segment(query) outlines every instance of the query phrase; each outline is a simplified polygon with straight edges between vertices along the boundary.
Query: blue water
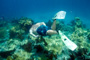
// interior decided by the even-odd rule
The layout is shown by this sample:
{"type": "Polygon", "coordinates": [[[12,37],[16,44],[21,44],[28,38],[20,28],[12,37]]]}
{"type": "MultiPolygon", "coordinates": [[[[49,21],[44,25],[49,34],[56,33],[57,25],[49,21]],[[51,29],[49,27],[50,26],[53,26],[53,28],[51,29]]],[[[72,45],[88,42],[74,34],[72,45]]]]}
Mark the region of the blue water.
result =
{"type": "Polygon", "coordinates": [[[35,21],[44,21],[44,22],[52,19],[52,18],[55,14],[56,13],[61,10],[63,10],[67,12],[66,19],[65,17],[65,22],[67,23],[74,19],[74,17],[78,17],[77,16],[81,18],[81,19],[87,26],[88,27],[90,26],[89,21],[90,23],[90,0],[0,0],[0,17],[4,16],[5,17],[10,19],[13,18],[19,18],[23,16],[26,17],[28,17],[34,20],[35,21]]]}

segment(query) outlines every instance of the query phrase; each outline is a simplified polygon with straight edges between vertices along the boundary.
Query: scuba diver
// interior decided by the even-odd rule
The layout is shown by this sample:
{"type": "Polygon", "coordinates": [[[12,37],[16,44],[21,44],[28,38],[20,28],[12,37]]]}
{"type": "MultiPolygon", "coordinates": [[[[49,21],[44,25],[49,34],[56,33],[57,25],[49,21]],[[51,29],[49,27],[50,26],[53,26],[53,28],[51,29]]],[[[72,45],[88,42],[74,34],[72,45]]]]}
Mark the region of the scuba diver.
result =
{"type": "MultiPolygon", "coordinates": [[[[51,27],[51,28],[47,26],[46,25],[44,22],[37,23],[31,27],[31,29],[29,31],[32,36],[37,37],[41,36],[41,40],[43,40],[46,46],[47,44],[45,40],[45,39],[42,38],[42,36],[53,35],[53,34],[57,34],[56,27],[56,19],[61,19],[59,20],[64,19],[65,19],[66,12],[64,11],[58,11],[60,12],[56,13],[55,17],[53,19],[53,23],[51,27]]],[[[77,47],[77,45],[73,42],[64,34],[59,30],[58,29],[59,35],[61,38],[61,39],[66,46],[71,50],[74,51],[77,47]]]]}
{"type": "Polygon", "coordinates": [[[47,25],[43,22],[37,23],[33,25],[29,31],[31,35],[35,37],[44,36],[50,35],[57,34],[56,27],[56,19],[64,19],[66,14],[66,12],[64,11],[60,11],[57,13],[56,14],[52,19],[53,19],[53,23],[51,27],[45,26],[47,25]]]}
{"type": "Polygon", "coordinates": [[[56,18],[55,20],[54,18],[53,23],[51,27],[45,26],[47,25],[43,22],[37,23],[32,26],[29,31],[31,35],[35,37],[44,36],[50,35],[57,34],[56,27],[56,18]]]}

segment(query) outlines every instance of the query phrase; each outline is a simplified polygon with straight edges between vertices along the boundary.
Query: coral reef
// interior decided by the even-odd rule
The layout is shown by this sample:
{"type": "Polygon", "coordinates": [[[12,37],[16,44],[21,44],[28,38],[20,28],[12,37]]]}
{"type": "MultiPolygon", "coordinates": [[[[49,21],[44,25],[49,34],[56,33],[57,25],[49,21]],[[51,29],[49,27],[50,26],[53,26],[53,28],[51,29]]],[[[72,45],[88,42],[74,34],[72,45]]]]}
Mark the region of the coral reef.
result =
{"type": "Polygon", "coordinates": [[[2,52],[1,50],[0,55],[0,56],[4,58],[7,58],[8,56],[13,54],[15,50],[8,50],[10,51],[6,51],[2,52]]]}
{"type": "Polygon", "coordinates": [[[7,22],[9,21],[1,20],[0,21],[0,27],[3,27],[8,24],[7,22]]]}
{"type": "Polygon", "coordinates": [[[80,48],[84,48],[85,45],[84,45],[87,41],[86,42],[87,39],[85,34],[87,33],[87,30],[83,29],[80,18],[76,17],[78,18],[74,18],[76,19],[75,30],[72,34],[71,36],[71,40],[75,42],[79,47],[80,48]]]}
{"type": "Polygon", "coordinates": [[[82,23],[79,17],[75,17],[75,26],[79,28],[80,27],[82,27],[82,23]]]}
{"type": "Polygon", "coordinates": [[[45,39],[48,45],[44,47],[49,51],[50,51],[54,52],[52,53],[56,55],[57,54],[61,54],[63,45],[62,41],[61,41],[59,36],[57,35],[55,36],[54,34],[53,36],[49,37],[51,38],[45,37],[45,39]]]}
{"type": "Polygon", "coordinates": [[[4,51],[8,51],[13,50],[18,46],[16,45],[20,45],[20,42],[19,41],[14,39],[9,39],[11,40],[8,40],[0,44],[0,52],[4,51]]]}
{"type": "Polygon", "coordinates": [[[28,43],[23,45],[22,47],[25,51],[30,52],[32,51],[32,44],[33,43],[29,42],[28,43]]]}
{"type": "Polygon", "coordinates": [[[0,27],[0,41],[2,40],[6,40],[10,37],[9,36],[8,33],[9,35],[7,28],[3,27],[0,27]]]}
{"type": "Polygon", "coordinates": [[[33,24],[33,20],[30,19],[25,17],[21,17],[23,18],[20,18],[18,23],[20,24],[21,29],[26,30],[24,31],[28,31],[32,25],[33,24]]]}
{"type": "Polygon", "coordinates": [[[25,60],[25,58],[23,57],[21,57],[15,54],[11,56],[9,56],[8,55],[7,60],[25,60]]]}
{"type": "Polygon", "coordinates": [[[23,36],[25,33],[26,32],[18,27],[20,26],[13,26],[9,31],[10,38],[18,38],[22,40],[24,39],[24,36],[23,36]]]}
{"type": "Polygon", "coordinates": [[[20,19],[19,23],[24,25],[24,26],[28,25],[32,25],[32,20],[27,18],[20,18],[20,19]]]}
{"type": "MultiPolygon", "coordinates": [[[[24,60],[27,60],[32,58],[31,55],[32,57],[33,53],[27,52],[21,49],[19,49],[15,51],[14,54],[14,55],[18,55],[20,60],[21,57],[21,59],[24,58],[24,60]]],[[[18,58],[17,56],[16,58],[18,58]]]]}
{"type": "Polygon", "coordinates": [[[25,33],[25,31],[19,28],[17,27],[19,26],[15,26],[14,28],[14,26],[9,30],[10,40],[12,38],[16,38],[22,40],[24,39],[24,36],[23,36],[25,33]]]}
{"type": "MultiPolygon", "coordinates": [[[[19,19],[14,19],[14,21],[12,21],[8,22],[7,26],[2,25],[7,22],[2,21],[1,23],[0,21],[0,60],[6,60],[4,59],[9,60],[85,60],[90,59],[90,47],[89,49],[90,45],[90,29],[85,28],[82,22],[79,17],[75,17],[75,18],[71,23],[66,25],[63,21],[57,21],[56,24],[57,25],[56,29],[57,31],[60,30],[72,41],[78,46],[76,50],[74,51],[69,50],[62,41],[60,36],[57,34],[58,35],[46,36],[41,37],[43,36],[41,36],[37,38],[34,37],[29,34],[29,30],[31,27],[33,23],[34,22],[30,19],[25,17],[23,17],[19,19]]],[[[53,22],[49,20],[46,24],[50,27],[51,27],[52,23],[53,22]]]]}
{"type": "Polygon", "coordinates": [[[46,21],[46,25],[49,27],[51,27],[52,23],[52,21],[50,19],[47,23],[46,21]]]}
{"type": "MultiPolygon", "coordinates": [[[[76,43],[78,47],[76,50],[76,56],[79,56],[75,59],[84,59],[85,60],[84,56],[85,58],[85,54],[86,56],[88,52],[90,52],[89,50],[90,50],[90,49],[89,49],[90,45],[87,40],[87,39],[89,36],[89,32],[87,31],[88,30],[83,28],[83,24],[81,22],[80,18],[76,17],[78,18],[75,18],[76,21],[75,24],[76,22],[75,26],[75,30],[71,35],[71,37],[70,37],[72,41],[76,43]],[[83,57],[82,58],[82,56],[83,56],[83,57]]],[[[75,56],[75,55],[74,54],[74,56],[75,56]]]]}
{"type": "Polygon", "coordinates": [[[87,37],[90,42],[90,29],[88,29],[87,32],[87,37]]]}

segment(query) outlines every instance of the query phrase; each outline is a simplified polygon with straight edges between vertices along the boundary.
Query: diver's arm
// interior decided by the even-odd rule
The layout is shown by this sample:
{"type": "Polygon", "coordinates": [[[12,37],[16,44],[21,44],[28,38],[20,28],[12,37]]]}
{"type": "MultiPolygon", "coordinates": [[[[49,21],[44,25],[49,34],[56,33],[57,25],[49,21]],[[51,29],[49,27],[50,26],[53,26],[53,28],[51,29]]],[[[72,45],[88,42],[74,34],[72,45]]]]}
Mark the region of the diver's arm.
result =
{"type": "Polygon", "coordinates": [[[43,22],[42,21],[40,25],[45,25],[45,26],[47,25],[43,22]]]}
{"type": "Polygon", "coordinates": [[[29,31],[32,36],[37,37],[39,36],[34,34],[33,35],[32,29],[29,30],[29,31]]]}

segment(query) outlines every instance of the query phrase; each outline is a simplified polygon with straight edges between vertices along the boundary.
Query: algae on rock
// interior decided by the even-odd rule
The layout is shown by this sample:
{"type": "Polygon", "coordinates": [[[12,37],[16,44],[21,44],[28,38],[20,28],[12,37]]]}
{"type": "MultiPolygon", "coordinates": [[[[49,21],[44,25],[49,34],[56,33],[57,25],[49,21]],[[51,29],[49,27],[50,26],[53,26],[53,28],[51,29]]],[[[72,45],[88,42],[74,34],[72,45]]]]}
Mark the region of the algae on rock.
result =
{"type": "Polygon", "coordinates": [[[57,54],[61,54],[63,45],[63,43],[58,35],[54,35],[52,36],[50,37],[52,38],[45,37],[45,41],[46,41],[48,45],[44,47],[49,51],[52,51],[54,55],[55,54],[56,55],[57,54]]]}

